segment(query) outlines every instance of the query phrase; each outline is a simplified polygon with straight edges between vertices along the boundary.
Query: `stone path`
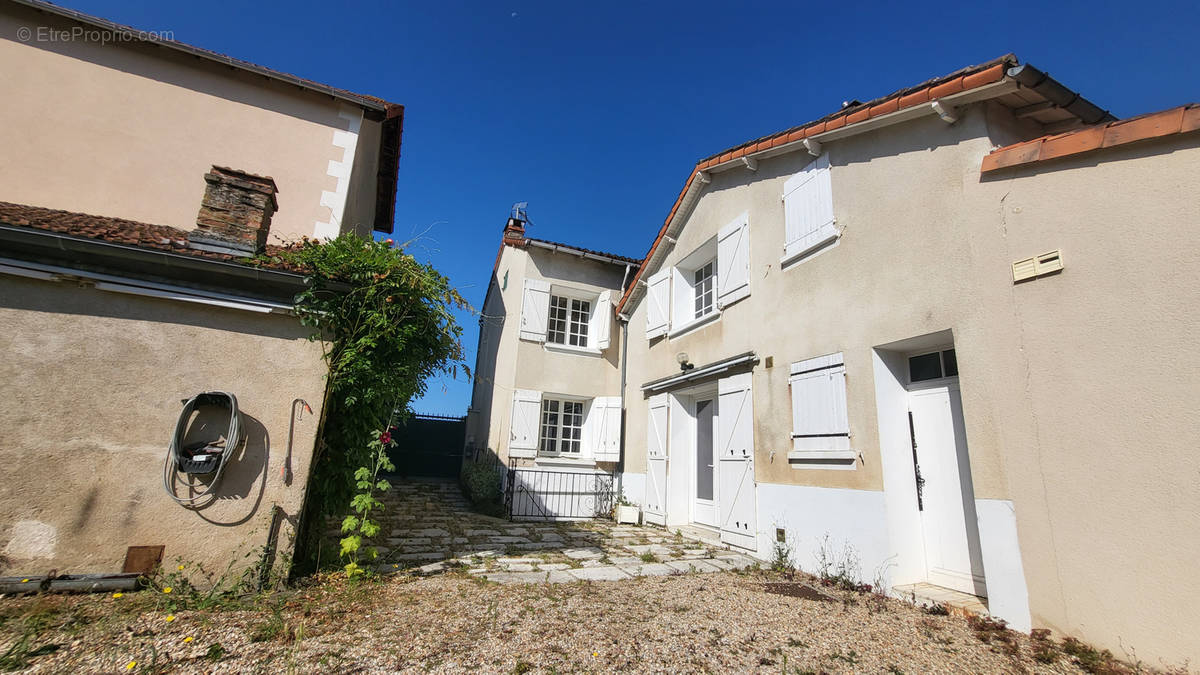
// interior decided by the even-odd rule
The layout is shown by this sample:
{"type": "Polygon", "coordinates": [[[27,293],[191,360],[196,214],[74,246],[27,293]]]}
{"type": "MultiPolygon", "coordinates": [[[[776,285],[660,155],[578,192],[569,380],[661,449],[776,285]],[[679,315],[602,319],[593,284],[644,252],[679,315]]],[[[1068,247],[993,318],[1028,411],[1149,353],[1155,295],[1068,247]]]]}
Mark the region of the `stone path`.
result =
{"type": "MultiPolygon", "coordinates": [[[[383,534],[372,543],[378,551],[378,571],[386,573],[410,569],[428,575],[455,569],[501,583],[569,582],[583,580],[616,580],[642,576],[666,575],[741,569],[758,564],[747,555],[653,527],[618,525],[606,520],[562,522],[522,521],[513,522],[473,512],[456,482],[416,479],[406,481],[396,480],[391,491],[381,496],[388,510],[380,519],[383,534]]],[[[339,536],[335,528],[328,535],[339,536]]]]}

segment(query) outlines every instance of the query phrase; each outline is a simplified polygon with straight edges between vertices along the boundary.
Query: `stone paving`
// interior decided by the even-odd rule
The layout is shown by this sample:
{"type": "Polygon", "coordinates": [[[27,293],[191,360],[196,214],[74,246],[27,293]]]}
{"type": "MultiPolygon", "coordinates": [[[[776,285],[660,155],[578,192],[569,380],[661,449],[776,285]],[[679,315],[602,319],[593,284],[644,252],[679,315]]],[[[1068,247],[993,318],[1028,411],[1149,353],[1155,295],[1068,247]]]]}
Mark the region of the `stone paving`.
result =
{"type": "MultiPolygon", "coordinates": [[[[456,482],[426,479],[396,480],[391,490],[381,497],[388,510],[380,518],[383,534],[372,542],[378,552],[378,571],[385,573],[407,570],[429,575],[456,569],[500,583],[526,583],[618,580],[641,576],[668,575],[741,569],[757,565],[757,561],[744,554],[654,527],[619,525],[607,520],[558,522],[524,521],[514,522],[473,512],[456,482]]],[[[339,536],[334,528],[328,535],[339,536]]]]}

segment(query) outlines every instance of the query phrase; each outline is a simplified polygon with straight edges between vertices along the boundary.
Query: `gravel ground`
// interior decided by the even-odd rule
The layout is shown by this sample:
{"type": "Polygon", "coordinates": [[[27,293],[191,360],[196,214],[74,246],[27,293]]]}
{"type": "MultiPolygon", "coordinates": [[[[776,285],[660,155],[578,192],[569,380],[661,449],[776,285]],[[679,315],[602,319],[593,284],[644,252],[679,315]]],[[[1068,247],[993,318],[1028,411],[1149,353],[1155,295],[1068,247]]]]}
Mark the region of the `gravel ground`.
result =
{"type": "Polygon", "coordinates": [[[812,579],[757,572],[727,572],[560,584],[500,585],[458,574],[421,578],[405,575],[348,586],[338,579],[254,599],[252,608],[240,610],[178,611],[170,623],[149,590],[124,596],[48,596],[0,599],[0,654],[11,647],[31,625],[41,626],[25,646],[60,644],[58,651],[28,658],[32,672],[178,672],[182,673],[281,672],[563,672],[567,671],[856,673],[997,672],[1082,673],[1071,657],[1057,652],[1054,664],[1039,663],[1032,658],[1030,637],[1014,633],[984,634],[959,617],[933,615],[903,602],[860,593],[834,592],[824,599],[813,599],[812,579]]]}

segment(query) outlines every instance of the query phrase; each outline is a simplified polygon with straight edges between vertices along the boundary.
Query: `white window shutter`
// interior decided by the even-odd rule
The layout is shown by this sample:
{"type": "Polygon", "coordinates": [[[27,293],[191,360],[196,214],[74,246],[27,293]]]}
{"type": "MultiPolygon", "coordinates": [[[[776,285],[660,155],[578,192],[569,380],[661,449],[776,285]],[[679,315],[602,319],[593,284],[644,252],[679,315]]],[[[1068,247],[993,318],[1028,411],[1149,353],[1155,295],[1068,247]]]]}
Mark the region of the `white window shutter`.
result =
{"type": "Polygon", "coordinates": [[[754,426],[751,373],[743,373],[718,380],[718,418],[717,423],[720,538],[723,542],[751,550],[757,549],[756,486],[754,475],[754,426]]]}
{"type": "Polygon", "coordinates": [[[669,326],[671,269],[664,269],[651,276],[647,282],[647,292],[646,296],[647,312],[646,335],[650,339],[664,335],[668,332],[669,326]]]}
{"type": "Polygon", "coordinates": [[[672,289],[671,298],[670,327],[679,327],[691,321],[695,316],[695,291],[693,283],[694,278],[688,278],[683,271],[676,267],[670,268],[671,276],[671,285],[672,289]]]}
{"type": "Polygon", "coordinates": [[[833,212],[830,168],[827,152],[791,178],[784,185],[785,233],[784,259],[789,260],[809,252],[837,238],[833,212]]]}
{"type": "Polygon", "coordinates": [[[602,291],[593,306],[590,322],[589,333],[592,347],[601,350],[607,349],[610,344],[611,326],[613,318],[611,291],[602,291]]]}
{"type": "Polygon", "coordinates": [[[750,294],[749,246],[749,228],[748,215],[744,214],[737,219],[719,230],[717,245],[718,252],[717,273],[718,295],[717,301],[718,307],[722,309],[745,297],[750,294]]]}
{"type": "Polygon", "coordinates": [[[650,397],[648,404],[647,429],[647,455],[648,469],[644,510],[646,522],[665,526],[666,502],[666,468],[668,449],[669,400],[667,393],[650,397]]]}
{"type": "Polygon", "coordinates": [[[529,390],[517,389],[513,395],[512,417],[510,421],[509,457],[517,458],[524,457],[536,457],[540,436],[541,398],[541,392],[529,390]]]}
{"type": "Polygon", "coordinates": [[[588,423],[591,427],[592,449],[593,458],[598,462],[616,462],[620,460],[621,414],[621,397],[598,397],[592,400],[588,423]]]}
{"type": "Polygon", "coordinates": [[[850,450],[846,392],[845,369],[841,353],[806,360],[792,364],[789,381],[791,389],[793,426],[793,451],[835,451],[842,452],[850,450]]]}
{"type": "Polygon", "coordinates": [[[550,294],[550,283],[543,280],[533,279],[525,279],[524,286],[520,328],[520,339],[542,342],[546,340],[548,314],[550,294]]]}

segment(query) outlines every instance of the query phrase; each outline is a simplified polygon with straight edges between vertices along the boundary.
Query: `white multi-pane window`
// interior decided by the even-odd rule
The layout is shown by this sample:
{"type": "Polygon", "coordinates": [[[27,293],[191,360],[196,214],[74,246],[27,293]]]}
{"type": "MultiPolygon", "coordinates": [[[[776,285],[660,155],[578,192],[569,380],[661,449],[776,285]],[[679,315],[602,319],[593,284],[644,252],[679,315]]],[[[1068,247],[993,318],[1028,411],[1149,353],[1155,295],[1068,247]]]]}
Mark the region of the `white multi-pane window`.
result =
{"type": "Polygon", "coordinates": [[[584,422],[584,402],[544,398],[542,402],[540,445],[540,455],[579,455],[582,447],[582,434],[584,422]]]}
{"type": "Polygon", "coordinates": [[[570,298],[563,296],[552,295],[550,298],[546,342],[582,347],[588,346],[588,332],[591,315],[591,302],[584,300],[570,298]]]}
{"type": "Polygon", "coordinates": [[[713,311],[715,307],[714,297],[715,293],[715,272],[716,260],[711,260],[694,272],[694,317],[699,318],[705,316],[713,311]]]}

